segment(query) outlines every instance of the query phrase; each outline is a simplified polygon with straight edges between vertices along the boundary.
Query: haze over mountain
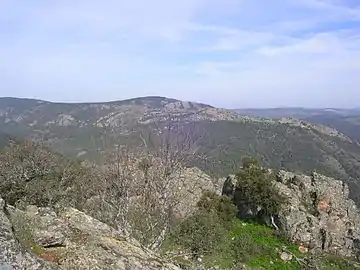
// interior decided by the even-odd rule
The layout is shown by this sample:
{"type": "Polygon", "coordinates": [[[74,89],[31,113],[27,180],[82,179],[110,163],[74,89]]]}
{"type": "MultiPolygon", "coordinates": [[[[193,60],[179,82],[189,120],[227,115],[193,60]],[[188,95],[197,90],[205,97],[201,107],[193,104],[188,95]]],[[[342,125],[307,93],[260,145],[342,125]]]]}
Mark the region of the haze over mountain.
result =
{"type": "Polygon", "coordinates": [[[356,140],[360,142],[360,109],[336,109],[332,108],[324,109],[317,109],[295,108],[270,108],[266,109],[240,109],[234,110],[243,115],[272,118],[277,119],[285,117],[288,118],[295,118],[304,120],[315,124],[319,124],[328,126],[336,129],[346,134],[356,140]]]}

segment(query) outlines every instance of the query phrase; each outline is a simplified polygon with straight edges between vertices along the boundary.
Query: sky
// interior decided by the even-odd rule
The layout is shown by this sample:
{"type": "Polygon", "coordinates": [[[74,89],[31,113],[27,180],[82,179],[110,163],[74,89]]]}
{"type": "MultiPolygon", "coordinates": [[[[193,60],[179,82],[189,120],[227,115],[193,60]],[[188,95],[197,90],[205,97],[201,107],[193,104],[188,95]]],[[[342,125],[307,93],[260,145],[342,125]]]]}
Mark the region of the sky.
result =
{"type": "Polygon", "coordinates": [[[141,96],[163,96],[206,103],[227,108],[299,106],[308,107],[360,107],[360,0],[352,0],[145,0],[0,0],[0,96],[38,98],[52,101],[83,102],[118,100],[141,96]]]}

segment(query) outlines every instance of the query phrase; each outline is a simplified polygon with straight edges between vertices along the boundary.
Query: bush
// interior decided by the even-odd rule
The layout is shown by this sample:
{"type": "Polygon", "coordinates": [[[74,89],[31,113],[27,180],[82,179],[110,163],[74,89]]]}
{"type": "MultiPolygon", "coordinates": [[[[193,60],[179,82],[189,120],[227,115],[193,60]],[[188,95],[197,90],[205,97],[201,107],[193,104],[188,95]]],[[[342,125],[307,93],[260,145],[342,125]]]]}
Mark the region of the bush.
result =
{"type": "Polygon", "coordinates": [[[255,215],[260,212],[265,215],[272,215],[277,213],[285,200],[278,192],[274,186],[275,179],[275,175],[267,170],[260,167],[257,161],[252,159],[247,158],[244,162],[244,165],[242,169],[236,176],[237,182],[234,196],[234,200],[239,210],[240,217],[246,216],[251,211],[251,215],[255,215]]]}
{"type": "Polygon", "coordinates": [[[210,213],[218,217],[223,225],[226,225],[233,220],[236,216],[237,210],[231,199],[225,196],[220,196],[210,192],[208,192],[204,194],[200,200],[197,205],[199,210],[199,212],[208,214],[210,213]]]}
{"type": "Polygon", "coordinates": [[[183,222],[175,232],[176,238],[176,244],[180,245],[190,252],[195,256],[197,256],[211,253],[215,251],[218,244],[222,238],[226,236],[227,230],[222,226],[217,217],[211,214],[199,214],[201,215],[196,215],[183,222]]]}
{"type": "Polygon", "coordinates": [[[84,169],[80,164],[68,160],[39,145],[28,142],[10,144],[0,154],[0,196],[11,205],[26,205],[33,204],[41,207],[48,206],[53,206],[60,202],[64,202],[68,205],[80,206],[80,200],[84,200],[86,196],[90,196],[90,192],[83,190],[90,188],[89,181],[89,170],[84,169]]]}
{"type": "Polygon", "coordinates": [[[219,219],[214,219],[214,215],[204,213],[201,215],[196,215],[181,223],[173,233],[173,241],[170,247],[174,249],[190,252],[196,257],[202,256],[206,267],[217,266],[222,269],[228,269],[242,263],[255,268],[278,270],[278,269],[295,270],[301,269],[299,263],[294,259],[290,262],[284,262],[279,255],[279,250],[286,249],[300,257],[304,256],[297,250],[297,245],[291,244],[286,240],[279,237],[274,230],[266,226],[250,223],[246,223],[235,218],[224,226],[219,219]]]}
{"type": "Polygon", "coordinates": [[[205,193],[198,204],[198,211],[195,215],[180,223],[172,232],[170,237],[171,237],[174,244],[182,247],[191,252],[195,257],[200,255],[211,254],[217,251],[220,242],[227,237],[228,231],[233,221],[236,217],[236,206],[232,204],[231,199],[211,193],[205,193]]]}

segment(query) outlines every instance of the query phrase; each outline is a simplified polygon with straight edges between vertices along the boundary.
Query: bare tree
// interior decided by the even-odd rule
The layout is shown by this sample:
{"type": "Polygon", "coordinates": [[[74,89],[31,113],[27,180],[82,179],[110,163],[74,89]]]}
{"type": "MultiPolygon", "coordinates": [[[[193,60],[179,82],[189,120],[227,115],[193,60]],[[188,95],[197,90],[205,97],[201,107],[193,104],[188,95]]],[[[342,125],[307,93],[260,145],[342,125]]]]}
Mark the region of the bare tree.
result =
{"type": "Polygon", "coordinates": [[[107,154],[105,172],[99,192],[102,203],[110,205],[114,213],[113,220],[117,228],[126,234],[134,236],[149,248],[156,249],[161,246],[176,216],[176,209],[182,198],[181,188],[183,184],[183,174],[186,170],[184,165],[193,159],[198,155],[200,136],[195,137],[191,125],[184,126],[177,122],[171,120],[154,128],[148,133],[140,132],[139,137],[142,143],[140,148],[132,151],[118,143],[112,152],[107,154]]]}
{"type": "Polygon", "coordinates": [[[52,206],[61,201],[85,211],[97,218],[111,224],[124,234],[133,236],[146,246],[153,249],[160,248],[173,222],[179,215],[180,206],[187,194],[182,187],[193,190],[192,185],[196,185],[195,181],[189,181],[185,183],[187,170],[184,166],[199,155],[199,148],[198,141],[201,137],[194,129],[194,125],[180,123],[169,117],[166,122],[161,123],[147,131],[136,131],[140,146],[127,146],[114,128],[107,129],[112,148],[104,157],[104,166],[85,166],[67,161],[43,147],[26,142],[22,145],[13,145],[0,155],[0,194],[6,194],[14,203],[20,199],[29,203],[44,206],[52,206]],[[7,191],[13,191],[14,195],[7,191]]]}
{"type": "Polygon", "coordinates": [[[182,185],[182,176],[185,171],[184,165],[192,160],[198,154],[199,146],[197,143],[199,138],[195,138],[190,125],[184,126],[180,123],[169,117],[169,119],[161,131],[160,138],[160,142],[157,146],[149,136],[149,144],[143,144],[147,151],[147,156],[153,157],[151,161],[146,163],[146,166],[143,168],[144,172],[146,186],[143,188],[146,194],[145,198],[150,202],[154,201],[155,203],[147,205],[149,213],[153,213],[156,215],[155,224],[152,224],[152,219],[145,221],[154,227],[155,234],[152,238],[152,242],[148,244],[152,249],[156,249],[161,246],[170,227],[174,217],[176,206],[181,202],[181,193],[179,189],[182,185]]]}

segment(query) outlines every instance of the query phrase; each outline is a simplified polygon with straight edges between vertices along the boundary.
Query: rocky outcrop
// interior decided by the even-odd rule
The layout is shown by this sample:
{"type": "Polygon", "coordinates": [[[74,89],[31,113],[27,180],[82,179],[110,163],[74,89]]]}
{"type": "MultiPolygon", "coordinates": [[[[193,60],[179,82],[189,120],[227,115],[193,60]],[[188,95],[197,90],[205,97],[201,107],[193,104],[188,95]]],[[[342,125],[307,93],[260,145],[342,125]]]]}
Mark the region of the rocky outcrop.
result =
{"type": "Polygon", "coordinates": [[[4,211],[0,211],[0,264],[5,263],[16,266],[20,269],[125,269],[132,269],[153,270],[157,269],[170,270],[178,270],[179,268],[172,264],[168,263],[153,252],[142,247],[134,239],[126,238],[107,225],[73,208],[68,208],[55,212],[48,208],[40,208],[31,205],[24,211],[12,208],[4,208],[8,211],[9,219],[4,211]],[[19,244],[15,239],[14,233],[19,240],[19,244]]]}
{"type": "Polygon", "coordinates": [[[194,167],[195,168],[186,168],[180,171],[179,175],[175,176],[176,182],[174,189],[176,190],[175,195],[175,200],[178,202],[175,207],[174,211],[175,215],[179,218],[185,218],[189,216],[195,212],[197,208],[197,204],[200,200],[204,192],[215,192],[215,187],[212,178],[208,175],[203,172],[199,169],[194,167]]]}
{"type": "MultiPolygon", "coordinates": [[[[278,214],[274,224],[280,229],[286,233],[292,242],[298,244],[300,252],[325,253],[336,254],[342,256],[353,256],[360,257],[360,214],[354,202],[349,197],[349,188],[344,182],[315,173],[310,176],[302,175],[284,171],[280,171],[277,175],[277,179],[275,185],[279,193],[287,199],[287,203],[283,204],[281,210],[278,214]]],[[[233,197],[237,181],[232,175],[221,181],[222,185],[222,195],[233,197]]],[[[270,225],[274,223],[269,222],[269,217],[260,216],[256,213],[252,217],[257,218],[270,225]]]]}
{"type": "Polygon", "coordinates": [[[30,252],[26,251],[20,244],[16,238],[13,232],[13,227],[8,217],[7,208],[5,207],[5,203],[0,197],[0,269],[15,269],[38,270],[45,269],[43,270],[60,269],[55,265],[53,265],[39,258],[30,252]]]}
{"type": "Polygon", "coordinates": [[[283,171],[279,171],[277,178],[276,186],[281,194],[288,198],[288,203],[283,206],[279,214],[279,218],[278,222],[280,226],[288,235],[293,242],[297,243],[313,252],[327,252],[337,254],[343,256],[353,256],[358,254],[360,240],[360,216],[357,208],[354,202],[349,199],[349,187],[343,182],[315,173],[310,176],[300,175],[283,171]]]}

